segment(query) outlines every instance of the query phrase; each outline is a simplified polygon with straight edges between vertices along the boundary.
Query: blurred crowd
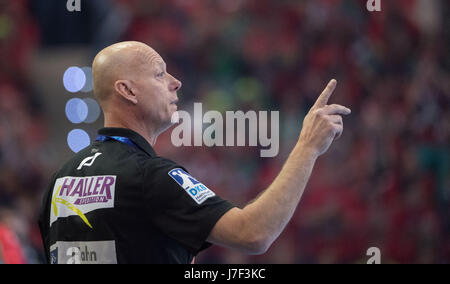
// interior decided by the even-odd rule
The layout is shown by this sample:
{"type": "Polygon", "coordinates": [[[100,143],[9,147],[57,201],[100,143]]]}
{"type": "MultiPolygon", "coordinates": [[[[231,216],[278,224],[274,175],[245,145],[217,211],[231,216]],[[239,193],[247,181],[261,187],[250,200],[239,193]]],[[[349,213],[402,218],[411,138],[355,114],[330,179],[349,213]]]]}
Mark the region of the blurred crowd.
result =
{"type": "Polygon", "coordinates": [[[353,113],[344,119],[344,133],[317,162],[298,209],[286,229],[265,255],[248,256],[215,246],[199,255],[198,263],[365,263],[369,257],[365,252],[371,247],[379,247],[383,263],[450,263],[450,257],[450,44],[450,2],[443,0],[408,0],[382,1],[382,12],[367,12],[365,0],[313,0],[309,1],[233,0],[198,1],[172,0],[147,1],[141,0],[91,1],[103,4],[102,31],[112,36],[95,36],[93,20],[83,26],[92,36],[74,37],[69,41],[59,31],[61,27],[43,21],[44,7],[56,1],[0,0],[0,263],[39,263],[43,261],[42,247],[36,221],[42,194],[58,161],[49,160],[44,149],[50,126],[38,94],[33,90],[28,73],[29,58],[34,49],[80,43],[92,46],[93,53],[110,41],[135,40],[145,42],[157,50],[167,62],[168,71],[184,83],[180,95],[181,107],[189,110],[195,102],[202,102],[207,109],[220,111],[277,110],[280,115],[280,154],[273,158],[260,158],[258,147],[173,147],[170,140],[170,130],[159,138],[155,148],[158,153],[178,162],[219,195],[242,207],[267,187],[276,176],[299,136],[303,118],[330,78],[337,78],[338,86],[330,101],[350,107],[353,113]],[[113,33],[111,14],[123,20],[113,33]]]}

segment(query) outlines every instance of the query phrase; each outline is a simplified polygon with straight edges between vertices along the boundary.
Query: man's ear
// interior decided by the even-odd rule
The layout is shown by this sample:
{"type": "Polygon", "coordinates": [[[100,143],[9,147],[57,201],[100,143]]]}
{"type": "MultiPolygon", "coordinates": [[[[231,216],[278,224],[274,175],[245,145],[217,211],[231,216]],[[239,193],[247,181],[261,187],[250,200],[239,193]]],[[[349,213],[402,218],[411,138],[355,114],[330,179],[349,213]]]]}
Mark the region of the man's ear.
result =
{"type": "Polygon", "coordinates": [[[127,100],[133,103],[133,104],[137,104],[138,100],[137,99],[136,92],[131,83],[129,80],[117,80],[114,85],[114,87],[117,93],[127,100]]]}

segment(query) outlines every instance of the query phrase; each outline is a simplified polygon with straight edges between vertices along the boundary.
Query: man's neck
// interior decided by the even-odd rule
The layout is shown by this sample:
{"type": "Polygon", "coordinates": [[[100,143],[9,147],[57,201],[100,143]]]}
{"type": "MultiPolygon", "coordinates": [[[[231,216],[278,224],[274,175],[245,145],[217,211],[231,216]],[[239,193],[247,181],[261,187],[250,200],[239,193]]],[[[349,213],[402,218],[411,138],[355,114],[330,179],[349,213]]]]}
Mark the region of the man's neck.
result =
{"type": "Polygon", "coordinates": [[[148,141],[151,146],[154,146],[156,142],[158,136],[154,130],[141,124],[129,122],[118,119],[107,118],[105,115],[105,120],[104,127],[119,128],[124,128],[132,130],[139,134],[148,141]]]}

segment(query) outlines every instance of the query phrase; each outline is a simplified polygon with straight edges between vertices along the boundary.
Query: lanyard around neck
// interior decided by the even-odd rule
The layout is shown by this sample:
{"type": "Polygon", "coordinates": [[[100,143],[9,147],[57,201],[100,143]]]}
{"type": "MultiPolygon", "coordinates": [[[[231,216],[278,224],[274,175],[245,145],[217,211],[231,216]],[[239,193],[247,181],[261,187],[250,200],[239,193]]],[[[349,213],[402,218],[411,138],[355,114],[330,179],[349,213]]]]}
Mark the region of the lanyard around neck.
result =
{"type": "Polygon", "coordinates": [[[127,137],[117,136],[113,136],[99,135],[96,137],[96,141],[100,141],[102,142],[110,140],[115,140],[129,145],[136,148],[139,148],[132,140],[127,137]]]}

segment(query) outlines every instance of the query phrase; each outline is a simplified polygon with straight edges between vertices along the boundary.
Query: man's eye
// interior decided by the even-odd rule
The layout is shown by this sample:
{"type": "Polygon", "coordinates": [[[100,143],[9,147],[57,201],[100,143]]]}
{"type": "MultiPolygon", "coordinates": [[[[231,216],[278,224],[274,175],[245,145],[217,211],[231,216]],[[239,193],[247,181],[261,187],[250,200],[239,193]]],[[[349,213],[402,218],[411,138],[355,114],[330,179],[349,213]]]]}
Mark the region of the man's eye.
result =
{"type": "Polygon", "coordinates": [[[156,75],[159,77],[163,77],[165,72],[161,72],[156,75]]]}

